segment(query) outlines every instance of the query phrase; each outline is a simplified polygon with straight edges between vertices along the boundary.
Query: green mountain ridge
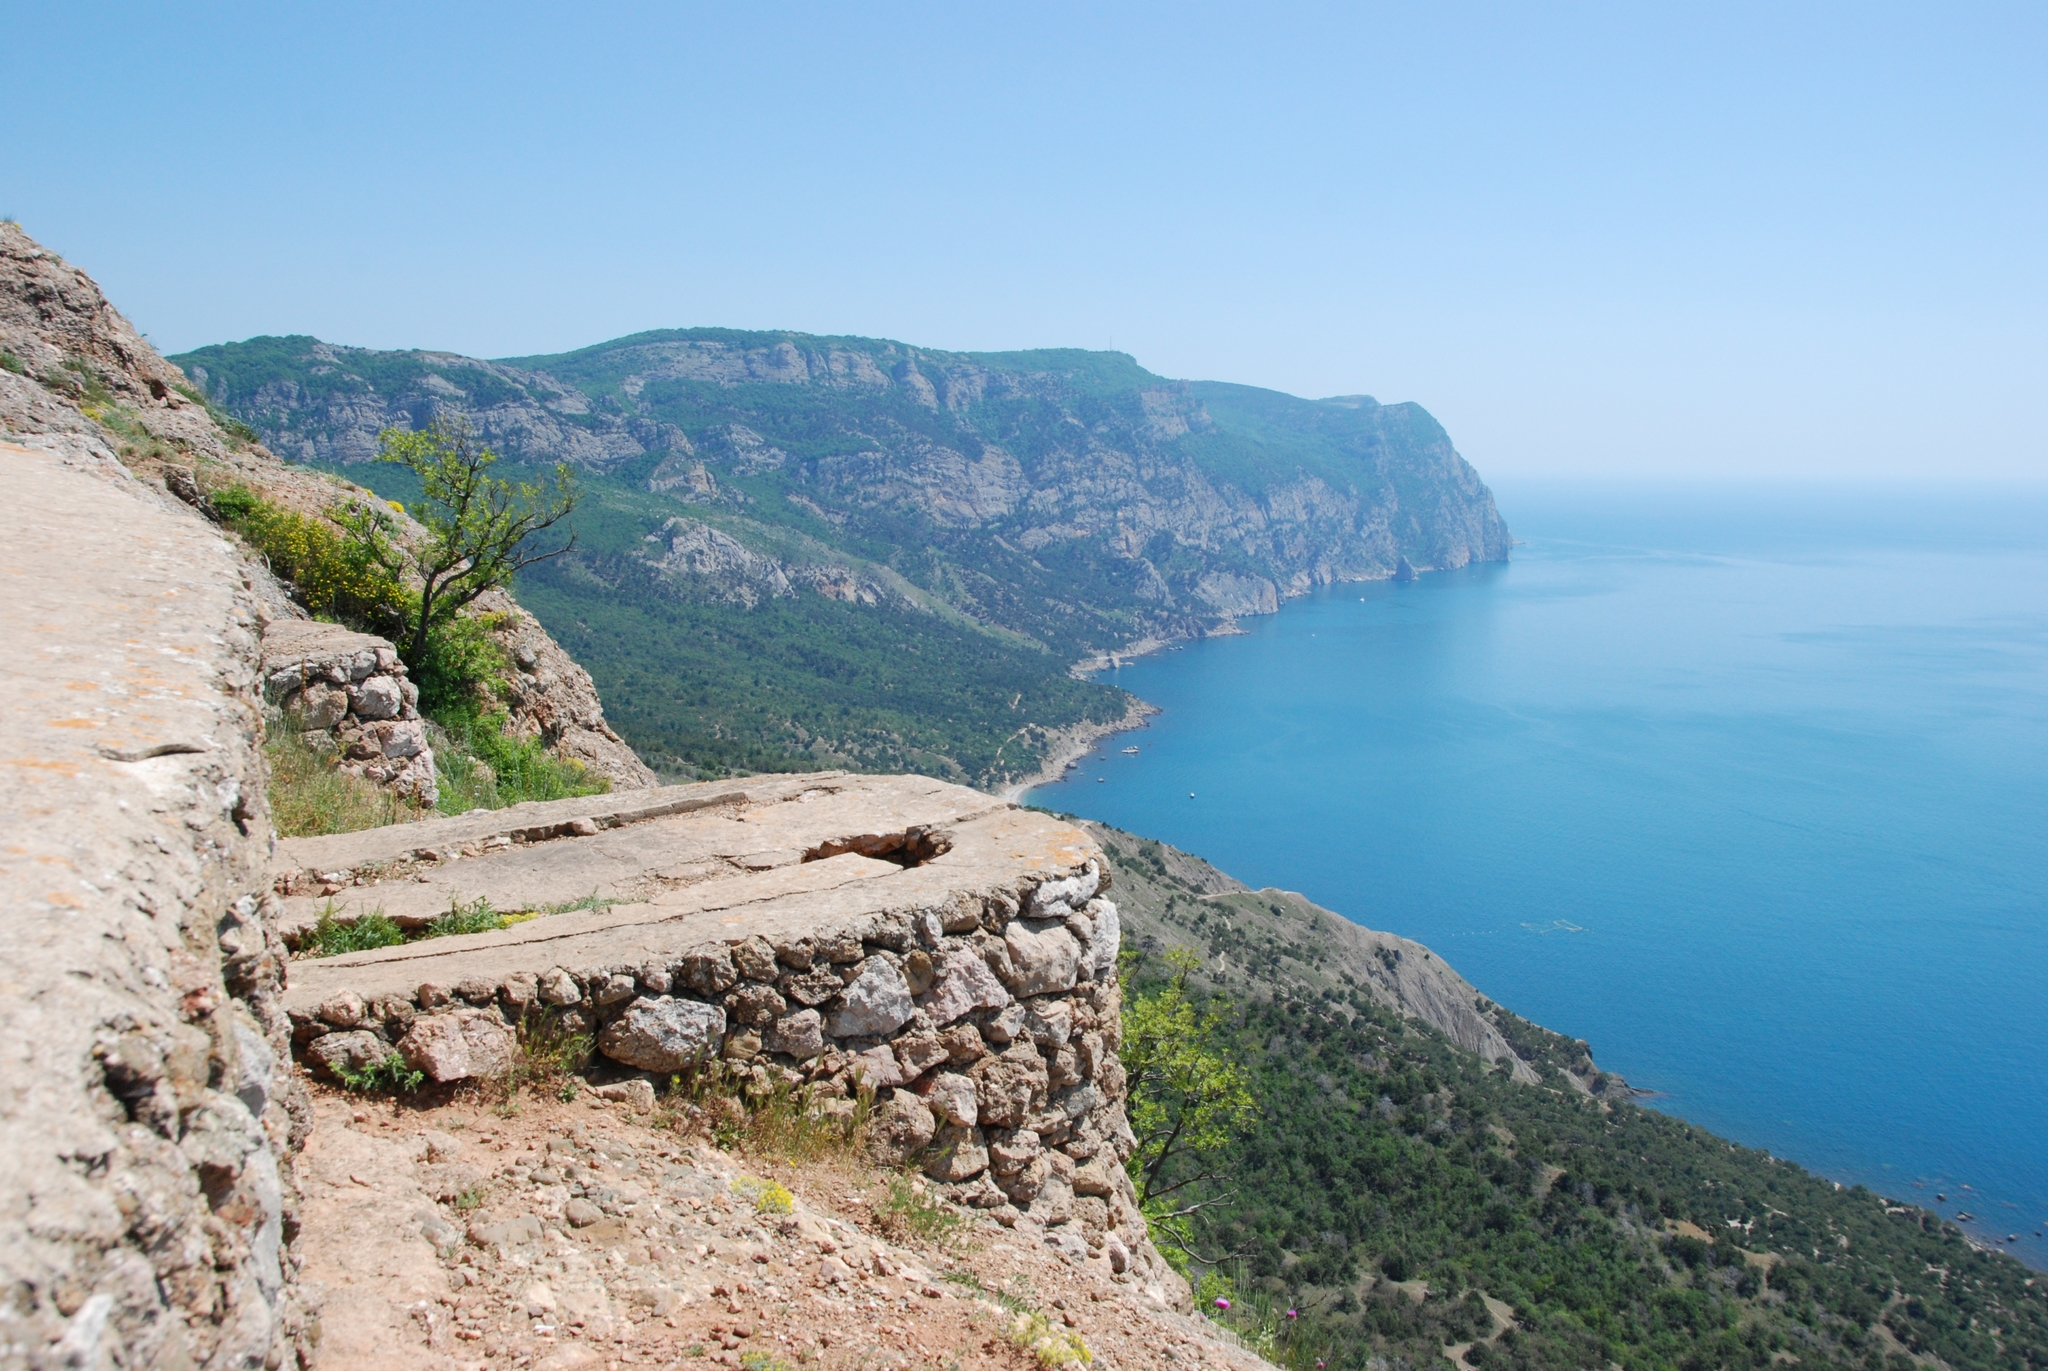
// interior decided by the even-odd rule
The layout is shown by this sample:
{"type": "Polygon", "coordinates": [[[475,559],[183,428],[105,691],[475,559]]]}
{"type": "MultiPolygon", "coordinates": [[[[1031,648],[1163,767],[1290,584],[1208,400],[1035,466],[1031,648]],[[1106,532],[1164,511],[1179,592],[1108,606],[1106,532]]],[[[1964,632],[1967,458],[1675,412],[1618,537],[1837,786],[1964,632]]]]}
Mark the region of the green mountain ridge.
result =
{"type": "Polygon", "coordinates": [[[994,788],[1035,772],[1063,731],[1122,720],[1133,703],[1111,687],[1070,676],[1070,664],[1133,644],[1211,634],[1323,584],[1506,558],[1512,541],[1483,483],[1423,408],[1351,396],[1318,402],[1238,385],[1162,379],[1125,354],[1060,348],[1007,353],[946,353],[878,339],[716,329],[651,331],[558,355],[485,361],[450,353],[342,348],[308,337],[268,337],[195,350],[174,359],[219,404],[287,458],[342,470],[388,496],[407,496],[400,474],[372,463],[380,430],[461,415],[514,464],[571,463],[587,486],[576,554],[528,573],[518,594],[593,674],[618,730],[656,765],[681,775],[830,766],[917,770],[994,788]]]}
{"type": "Polygon", "coordinates": [[[1231,1002],[1229,1051],[1250,1074],[1260,1113],[1217,1167],[1232,1179],[1203,1235],[1218,1262],[1193,1268],[1229,1280],[1239,1325],[1285,1366],[1343,1371],[1421,1371],[1447,1364],[1490,1369],[1833,1367],[2007,1371],[2048,1366],[2048,1285],[2011,1256],[1979,1247],[1935,1213],[1838,1184],[1634,1102],[1625,1083],[1596,1070],[1589,1045],[1527,1022],[1479,994],[1419,945],[1356,925],[1290,891],[1250,890],[1195,856],[1100,824],[1087,823],[1108,857],[1127,946],[1142,953],[1137,985],[1156,984],[1165,951],[1182,947],[1203,958],[1198,987],[1231,1002]]]}

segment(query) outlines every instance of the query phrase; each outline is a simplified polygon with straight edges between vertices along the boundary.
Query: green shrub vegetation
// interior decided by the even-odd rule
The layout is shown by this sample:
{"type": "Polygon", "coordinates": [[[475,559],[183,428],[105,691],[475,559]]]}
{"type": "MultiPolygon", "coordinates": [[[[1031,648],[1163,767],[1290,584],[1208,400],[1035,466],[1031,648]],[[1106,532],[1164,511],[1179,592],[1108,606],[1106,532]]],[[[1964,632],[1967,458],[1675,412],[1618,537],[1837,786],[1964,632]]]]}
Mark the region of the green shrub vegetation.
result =
{"type": "MultiPolygon", "coordinates": [[[[450,595],[428,628],[411,668],[422,714],[438,726],[434,743],[442,814],[604,792],[610,785],[574,760],[554,757],[538,738],[508,733],[509,713],[497,703],[509,665],[491,633],[498,623],[487,615],[457,615],[450,606],[470,602],[450,595]]],[[[388,527],[388,512],[362,501],[338,505],[327,519],[307,516],[272,503],[242,484],[229,484],[208,494],[216,515],[260,553],[313,615],[373,633],[403,633],[418,611],[419,594],[409,588],[388,527]]],[[[338,771],[335,756],[308,746],[290,726],[271,731],[272,809],[280,835],[295,836],[351,831],[422,817],[418,810],[371,783],[338,771]]]]}
{"type": "Polygon", "coordinates": [[[507,733],[508,716],[501,708],[479,713],[473,706],[444,708],[436,720],[441,730],[436,753],[440,793],[438,809],[445,814],[461,814],[477,808],[493,809],[529,800],[545,800],[608,792],[610,780],[592,774],[579,762],[550,754],[538,738],[507,733]]]}
{"type": "MultiPolygon", "coordinates": [[[[1917,1356],[1954,1368],[2048,1368],[2048,1287],[2010,1257],[1977,1249],[1935,1214],[1824,1180],[1648,1107],[1591,1099],[1560,1084],[1523,1086],[1428,1028],[1343,985],[1315,987],[1269,972],[1253,973],[1264,988],[1227,1006],[1202,1003],[1203,990],[1156,956],[1136,968],[1129,999],[1138,1023],[1179,983],[1197,1016],[1211,1010],[1225,1023],[1214,1049],[1242,1071],[1257,1113],[1216,1151],[1169,1161],[1161,1175],[1195,1177],[1182,1193],[1212,1202],[1191,1221],[1193,1242],[1163,1243],[1205,1290],[1205,1308],[1282,1365],[1381,1370],[1440,1366],[1443,1347],[1477,1341],[1467,1364],[1495,1368],[1840,1366],[1904,1371],[1917,1356]],[[1497,1334],[1482,1295],[1512,1308],[1512,1325],[1497,1334]]],[[[1161,849],[1127,838],[1110,849],[1125,909],[1169,908],[1188,932],[1208,902],[1166,874],[1161,849]]],[[[1502,1017],[1550,1083],[1583,1046],[1524,1021],[1502,1017]]],[[[1127,933],[1142,946],[1150,916],[1127,917],[1127,933]]],[[[1233,935],[1221,919],[1201,921],[1220,941],[1233,935]]]]}
{"type": "MultiPolygon", "coordinates": [[[[335,521],[307,515],[273,504],[242,485],[231,485],[208,495],[219,518],[266,558],[274,574],[290,585],[296,598],[314,615],[374,632],[387,631],[399,621],[411,593],[385,563],[385,554],[370,540],[350,536],[335,521]]],[[[351,507],[338,507],[337,519],[366,519],[362,501],[351,507]]]]}
{"type": "Polygon", "coordinates": [[[433,634],[451,624],[463,609],[487,591],[508,585],[521,568],[559,557],[574,541],[543,548],[530,541],[566,519],[578,501],[569,467],[557,463],[547,483],[508,481],[490,473],[500,456],[478,442],[466,418],[437,418],[420,430],[388,429],[381,434],[379,462],[400,466],[417,482],[422,495],[407,508],[423,529],[423,536],[410,544],[392,536],[380,511],[353,528],[361,546],[382,552],[381,562],[395,576],[404,575],[413,587],[397,642],[401,657],[415,670],[424,663],[433,634]]]}

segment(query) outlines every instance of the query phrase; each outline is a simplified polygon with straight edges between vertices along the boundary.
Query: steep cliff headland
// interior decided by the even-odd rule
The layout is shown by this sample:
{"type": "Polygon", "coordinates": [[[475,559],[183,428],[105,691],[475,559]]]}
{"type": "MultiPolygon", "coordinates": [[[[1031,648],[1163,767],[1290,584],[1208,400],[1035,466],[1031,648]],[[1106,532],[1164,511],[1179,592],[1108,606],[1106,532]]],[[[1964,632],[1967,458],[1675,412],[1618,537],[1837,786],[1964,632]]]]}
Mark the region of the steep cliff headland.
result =
{"type": "Polygon", "coordinates": [[[1120,721],[1129,705],[1115,690],[1068,676],[1070,663],[1135,644],[1217,632],[1321,584],[1506,558],[1511,541],[1485,486],[1421,407],[1349,396],[1315,402],[1249,387],[1158,378],[1122,354],[1063,350],[1000,354],[944,353],[881,340],[703,329],[642,334],[563,355],[488,362],[442,353],[368,351],[293,337],[203,348],[177,359],[211,399],[294,459],[330,466],[383,489],[388,472],[369,465],[380,429],[460,413],[512,458],[576,465],[590,488],[580,552],[525,579],[521,596],[599,681],[619,727],[644,755],[676,768],[916,770],[993,788],[1035,772],[1065,730],[1120,721]]]}

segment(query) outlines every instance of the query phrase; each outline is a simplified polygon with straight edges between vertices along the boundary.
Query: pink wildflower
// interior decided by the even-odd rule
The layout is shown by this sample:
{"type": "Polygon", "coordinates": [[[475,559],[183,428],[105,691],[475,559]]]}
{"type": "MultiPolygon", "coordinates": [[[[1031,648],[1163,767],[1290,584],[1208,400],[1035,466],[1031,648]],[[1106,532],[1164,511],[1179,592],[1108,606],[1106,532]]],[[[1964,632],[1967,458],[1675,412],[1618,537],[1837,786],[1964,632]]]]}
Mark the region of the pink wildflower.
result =
{"type": "Polygon", "coordinates": [[[1217,1297],[1214,1302],[1216,1308],[1227,1311],[1231,1307],[1231,1303],[1227,1298],[1221,1297],[1217,1297]]]}

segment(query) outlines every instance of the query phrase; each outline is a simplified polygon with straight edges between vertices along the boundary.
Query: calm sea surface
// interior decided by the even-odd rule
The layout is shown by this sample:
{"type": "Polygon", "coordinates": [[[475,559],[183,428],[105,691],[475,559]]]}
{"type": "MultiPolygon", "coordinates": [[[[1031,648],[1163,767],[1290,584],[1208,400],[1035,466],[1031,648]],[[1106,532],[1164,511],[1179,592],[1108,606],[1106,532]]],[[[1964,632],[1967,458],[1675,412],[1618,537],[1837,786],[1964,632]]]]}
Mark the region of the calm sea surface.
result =
{"type": "Polygon", "coordinates": [[[1331,590],[1243,624],[1249,632],[1132,663],[1113,679],[1165,711],[1029,798],[1194,850],[1250,884],[1289,887],[1355,919],[1433,945],[1485,993],[1550,1028],[1590,1040],[1600,1065],[1665,1094],[1657,1105],[1832,1177],[1933,1206],[2044,1268],[2048,1265],[2048,1045],[2048,492],[1507,484],[1496,493],[1520,545],[1511,564],[1331,590]]]}

